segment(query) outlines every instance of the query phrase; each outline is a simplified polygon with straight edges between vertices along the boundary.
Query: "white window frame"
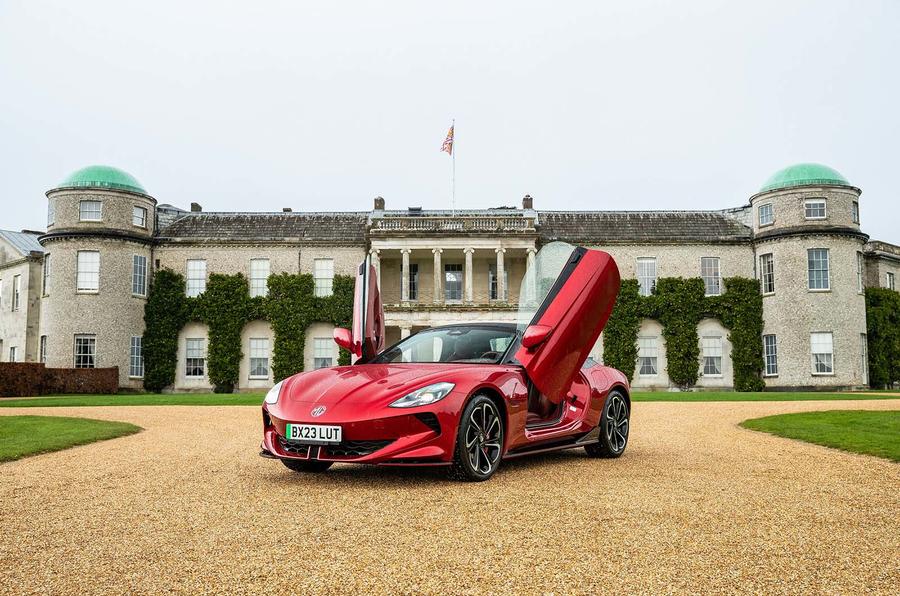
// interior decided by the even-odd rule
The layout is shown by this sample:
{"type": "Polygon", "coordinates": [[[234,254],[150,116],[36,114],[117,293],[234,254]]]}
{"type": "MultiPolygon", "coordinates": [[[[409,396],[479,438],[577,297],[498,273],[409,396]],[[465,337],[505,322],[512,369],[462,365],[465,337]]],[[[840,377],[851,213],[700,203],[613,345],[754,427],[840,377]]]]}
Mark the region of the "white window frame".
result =
{"type": "Polygon", "coordinates": [[[147,222],[148,210],[144,207],[134,205],[132,215],[132,225],[139,228],[146,229],[148,228],[147,222]]]}
{"type": "Polygon", "coordinates": [[[195,297],[199,296],[205,292],[207,284],[207,261],[204,259],[188,259],[186,262],[185,292],[187,297],[195,297]]]}
{"type": "Polygon", "coordinates": [[[700,271],[705,287],[705,296],[716,296],[721,295],[723,288],[720,263],[720,257],[701,257],[700,271]],[[714,267],[714,272],[710,270],[714,267]]]}
{"type": "Polygon", "coordinates": [[[88,199],[79,201],[79,221],[86,222],[97,222],[102,221],[103,202],[99,200],[86,200],[88,199]],[[97,205],[97,209],[89,209],[86,207],[97,205]]]}
{"type": "Polygon", "coordinates": [[[804,201],[804,218],[807,220],[822,220],[827,219],[827,202],[825,198],[817,198],[815,199],[808,199],[804,201]],[[813,206],[815,205],[822,204],[821,212],[822,210],[822,215],[810,215],[810,211],[814,209],[818,212],[818,208],[813,206]]]}
{"type": "Polygon", "coordinates": [[[834,345],[832,332],[811,332],[810,337],[811,371],[813,376],[832,376],[835,374],[834,361],[834,345]],[[828,370],[817,370],[817,362],[822,365],[821,368],[828,370]],[[825,357],[817,361],[817,356],[825,357]],[[823,350],[817,352],[816,349],[823,350]],[[824,351],[826,347],[828,351],[824,351]]]}
{"type": "Polygon", "coordinates": [[[335,344],[332,338],[327,338],[317,337],[313,339],[313,368],[315,369],[332,367],[336,364],[335,344]],[[324,362],[326,359],[328,362],[324,362]]]}
{"type": "Polygon", "coordinates": [[[701,372],[703,377],[720,378],[723,376],[723,365],[724,343],[722,336],[705,336],[700,339],[701,346],[702,362],[701,372]],[[707,370],[712,370],[718,372],[707,372],[707,370]]]}
{"type": "Polygon", "coordinates": [[[506,300],[508,295],[509,281],[509,270],[504,266],[504,294],[507,294],[502,297],[498,296],[497,289],[496,263],[490,263],[488,269],[488,277],[489,299],[492,300],[506,300]]]}
{"type": "Polygon", "coordinates": [[[39,362],[46,364],[47,360],[47,347],[48,335],[41,335],[39,342],[39,362]]]}
{"type": "Polygon", "coordinates": [[[639,336],[637,339],[638,346],[637,371],[639,377],[654,377],[658,376],[659,366],[659,348],[657,336],[639,336]],[[653,372],[644,373],[643,371],[645,362],[651,368],[653,372]]]}
{"type": "Polygon", "coordinates": [[[21,275],[13,275],[13,282],[11,306],[11,311],[15,312],[19,310],[21,303],[21,275]]]}
{"type": "Polygon", "coordinates": [[[73,368],[97,368],[97,347],[95,334],[75,334],[73,348],[73,368]],[[83,351],[79,354],[79,345],[85,348],[90,346],[90,351],[83,351]]]}
{"type": "Polygon", "coordinates": [[[268,379],[270,370],[270,342],[269,338],[249,338],[249,370],[248,379],[268,379]],[[264,373],[255,372],[259,366],[263,369],[264,373]]]}
{"type": "Polygon", "coordinates": [[[885,272],[885,288],[892,290],[896,290],[895,278],[895,274],[892,272],[885,272]]]}
{"type": "Polygon", "coordinates": [[[129,363],[129,378],[140,379],[144,377],[144,364],[142,346],[142,336],[132,336],[130,340],[129,363]]]}
{"type": "Polygon", "coordinates": [[[864,254],[858,250],[856,254],[857,258],[857,277],[858,293],[864,293],[864,254]]]}
{"type": "MultiPolygon", "coordinates": [[[[409,263],[408,276],[409,280],[408,287],[408,297],[410,301],[418,301],[419,275],[418,263],[409,263]]],[[[401,294],[402,292],[402,274],[401,276],[401,294]]]]}
{"type": "Polygon", "coordinates": [[[774,211],[774,205],[771,203],[766,203],[758,206],[757,212],[758,220],[758,227],[764,227],[773,225],[775,220],[774,211]],[[763,219],[764,208],[769,208],[766,211],[768,216],[766,220],[763,219]]]}
{"type": "Polygon", "coordinates": [[[807,265],[808,291],[813,292],[827,292],[831,290],[830,283],[830,250],[827,248],[823,248],[811,248],[807,249],[807,265]],[[824,251],[825,259],[824,258],[825,269],[813,269],[811,266],[811,256],[812,251],[824,251]],[[824,279],[825,283],[825,287],[813,287],[813,272],[815,271],[819,272],[824,271],[825,275],[824,279]]]}
{"type": "Polygon", "coordinates": [[[271,266],[270,259],[266,258],[252,258],[249,263],[249,295],[252,297],[263,296],[267,296],[268,292],[267,281],[271,273],[271,266]]]}
{"type": "Polygon", "coordinates": [[[49,253],[45,253],[43,261],[42,278],[42,296],[49,296],[51,267],[50,255],[49,253]]]}
{"type": "Polygon", "coordinates": [[[774,253],[766,253],[759,256],[759,260],[760,284],[763,295],[771,295],[775,293],[775,276],[774,253]]]}
{"type": "Polygon", "coordinates": [[[763,334],[764,360],[764,377],[774,377],[778,376],[778,359],[777,336],[774,334],[763,334]],[[769,342],[769,338],[771,338],[771,343],[769,342]]]}
{"type": "Polygon", "coordinates": [[[55,205],[52,199],[48,201],[47,222],[47,227],[51,226],[55,224],[55,205]]]}
{"type": "Polygon", "coordinates": [[[314,295],[318,297],[327,297],[333,295],[334,265],[334,259],[328,258],[315,258],[313,262],[314,295]]]}
{"type": "Polygon", "coordinates": [[[207,357],[206,338],[185,338],[185,379],[201,379],[206,378],[207,372],[207,357]],[[202,370],[201,374],[192,374],[198,368],[202,370]]]}
{"type": "Polygon", "coordinates": [[[851,217],[852,223],[856,224],[860,224],[860,220],[859,201],[852,201],[851,208],[851,217]]]}
{"type": "Polygon", "coordinates": [[[76,293],[91,293],[95,294],[99,292],[100,286],[101,257],[100,251],[92,250],[82,250],[76,252],[76,293]],[[95,263],[91,255],[96,255],[95,263]],[[93,262],[88,262],[89,257],[93,262]]]}
{"type": "Polygon", "coordinates": [[[134,254],[133,257],[132,280],[132,295],[140,297],[146,297],[148,288],[148,258],[143,255],[134,254]]]}
{"type": "MultiPolygon", "coordinates": [[[[462,302],[464,293],[465,283],[465,275],[462,263],[443,263],[443,285],[444,301],[451,304],[462,302]],[[451,286],[448,277],[451,273],[455,278],[458,273],[458,286],[459,291],[458,296],[451,297],[451,286]]],[[[455,289],[457,282],[454,278],[452,287],[455,289]]]]}
{"type": "Polygon", "coordinates": [[[9,362],[13,362],[13,363],[17,362],[17,357],[18,353],[17,350],[17,346],[10,346],[9,349],[9,362]]]}
{"type": "Polygon", "coordinates": [[[655,288],[658,281],[658,268],[657,257],[638,257],[636,260],[636,276],[639,282],[639,291],[641,296],[650,296],[655,288]],[[646,269],[652,265],[652,274],[646,269]]]}
{"type": "Polygon", "coordinates": [[[867,333],[860,333],[860,345],[861,367],[861,371],[863,378],[863,385],[868,386],[869,382],[868,353],[867,333]]]}

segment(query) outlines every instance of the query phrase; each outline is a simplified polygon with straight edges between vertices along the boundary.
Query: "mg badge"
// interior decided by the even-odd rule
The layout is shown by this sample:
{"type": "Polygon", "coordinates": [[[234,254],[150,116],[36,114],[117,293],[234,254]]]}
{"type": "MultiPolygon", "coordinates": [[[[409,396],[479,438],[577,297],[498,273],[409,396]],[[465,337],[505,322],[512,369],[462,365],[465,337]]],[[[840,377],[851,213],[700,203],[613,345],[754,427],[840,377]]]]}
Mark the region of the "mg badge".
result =
{"type": "Polygon", "coordinates": [[[326,406],[318,406],[313,409],[312,408],[311,415],[313,417],[318,417],[322,415],[326,410],[326,406]]]}

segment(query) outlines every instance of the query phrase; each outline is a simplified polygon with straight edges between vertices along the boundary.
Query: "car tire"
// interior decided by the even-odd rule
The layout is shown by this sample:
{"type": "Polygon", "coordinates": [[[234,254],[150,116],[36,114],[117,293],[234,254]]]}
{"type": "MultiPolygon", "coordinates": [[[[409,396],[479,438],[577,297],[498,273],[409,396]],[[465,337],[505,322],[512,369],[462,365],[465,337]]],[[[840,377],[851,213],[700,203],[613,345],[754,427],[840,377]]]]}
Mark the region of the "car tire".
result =
{"type": "Polygon", "coordinates": [[[505,424],[498,406],[489,398],[483,395],[476,395],[468,402],[463,410],[459,425],[453,459],[448,475],[452,480],[478,482],[488,480],[499,468],[502,458],[505,433],[505,424]]]}
{"type": "Polygon", "coordinates": [[[585,446],[585,451],[590,457],[607,458],[618,458],[623,454],[628,442],[630,423],[630,409],[629,404],[622,392],[613,389],[609,394],[605,402],[599,425],[600,434],[599,441],[585,446]]]}
{"type": "Polygon", "coordinates": [[[332,466],[333,462],[314,460],[281,459],[282,464],[288,468],[296,472],[313,473],[321,473],[326,471],[332,466]]]}

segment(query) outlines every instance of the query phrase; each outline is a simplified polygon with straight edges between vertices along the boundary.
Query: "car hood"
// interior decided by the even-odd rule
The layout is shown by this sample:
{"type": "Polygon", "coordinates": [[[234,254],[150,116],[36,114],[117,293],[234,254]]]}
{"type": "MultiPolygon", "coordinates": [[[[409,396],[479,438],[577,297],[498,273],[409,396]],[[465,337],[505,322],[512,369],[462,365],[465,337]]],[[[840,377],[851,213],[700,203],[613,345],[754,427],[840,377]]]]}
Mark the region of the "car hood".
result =
{"type": "Polygon", "coordinates": [[[436,382],[454,382],[462,375],[474,369],[487,373],[492,365],[444,364],[368,364],[320,369],[295,375],[286,380],[279,399],[283,404],[315,404],[326,405],[366,403],[370,404],[384,401],[385,405],[412,391],[436,382]]]}

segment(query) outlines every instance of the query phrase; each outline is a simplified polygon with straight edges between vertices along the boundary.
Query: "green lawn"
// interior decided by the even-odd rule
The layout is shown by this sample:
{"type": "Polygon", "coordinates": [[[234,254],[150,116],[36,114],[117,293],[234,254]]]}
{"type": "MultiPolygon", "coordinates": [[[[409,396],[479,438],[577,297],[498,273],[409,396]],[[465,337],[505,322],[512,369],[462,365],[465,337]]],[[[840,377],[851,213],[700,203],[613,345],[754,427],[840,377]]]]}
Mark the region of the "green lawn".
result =
{"type": "Polygon", "coordinates": [[[685,392],[636,392],[632,393],[632,400],[636,402],[678,402],[743,401],[803,401],[826,400],[861,400],[884,399],[898,399],[897,397],[883,394],[875,395],[846,392],[841,393],[809,392],[685,392]]]}
{"type": "Polygon", "coordinates": [[[56,451],[75,446],[132,434],[141,431],[140,427],[122,422],[63,417],[24,416],[0,416],[0,462],[10,461],[31,455],[56,451]]]}
{"type": "Polygon", "coordinates": [[[900,463],[900,410],[890,411],[858,411],[836,410],[834,411],[785,414],[747,420],[740,424],[745,428],[852,452],[887,458],[900,463]]]}

